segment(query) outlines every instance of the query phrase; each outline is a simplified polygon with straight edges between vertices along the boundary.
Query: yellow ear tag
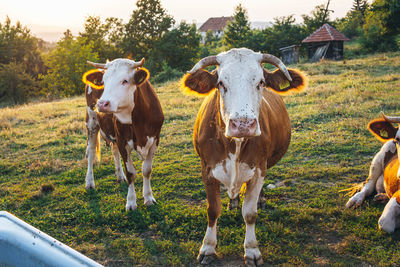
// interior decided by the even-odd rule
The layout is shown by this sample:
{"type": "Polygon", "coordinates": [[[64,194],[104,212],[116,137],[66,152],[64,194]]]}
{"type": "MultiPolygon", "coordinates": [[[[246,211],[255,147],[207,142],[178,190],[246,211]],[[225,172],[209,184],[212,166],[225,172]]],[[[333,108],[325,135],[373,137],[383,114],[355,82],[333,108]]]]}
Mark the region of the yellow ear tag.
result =
{"type": "Polygon", "coordinates": [[[385,130],[380,130],[380,135],[385,138],[388,138],[389,136],[387,131],[385,130]]]}
{"type": "Polygon", "coordinates": [[[97,69],[93,69],[88,71],[83,74],[82,79],[83,83],[84,83],[91,86],[92,88],[97,89],[99,90],[104,88],[104,84],[100,84],[103,82],[95,80],[96,83],[94,83],[88,80],[87,77],[87,76],[97,72],[101,72],[97,69]]]}

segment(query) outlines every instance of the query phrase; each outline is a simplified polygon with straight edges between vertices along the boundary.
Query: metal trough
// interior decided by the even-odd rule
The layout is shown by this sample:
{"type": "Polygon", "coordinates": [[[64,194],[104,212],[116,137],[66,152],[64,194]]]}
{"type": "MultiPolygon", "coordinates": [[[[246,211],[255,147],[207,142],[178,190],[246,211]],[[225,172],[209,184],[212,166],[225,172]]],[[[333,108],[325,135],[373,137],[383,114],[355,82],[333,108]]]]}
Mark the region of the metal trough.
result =
{"type": "Polygon", "coordinates": [[[102,266],[94,261],[55,239],[37,229],[5,211],[0,211],[0,266],[36,266],[58,266],[62,267],[83,266],[102,266]]]}

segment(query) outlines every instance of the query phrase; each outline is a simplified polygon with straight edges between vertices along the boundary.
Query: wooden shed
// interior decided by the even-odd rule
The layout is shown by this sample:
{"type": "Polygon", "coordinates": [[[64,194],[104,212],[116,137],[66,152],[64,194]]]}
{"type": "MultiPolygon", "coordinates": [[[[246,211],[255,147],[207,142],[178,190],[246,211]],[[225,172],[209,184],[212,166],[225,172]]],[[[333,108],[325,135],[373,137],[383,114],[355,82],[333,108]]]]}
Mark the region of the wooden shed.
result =
{"type": "Polygon", "coordinates": [[[314,62],[318,61],[322,58],[328,59],[339,60],[343,59],[343,52],[344,48],[343,43],[345,41],[349,41],[349,39],[333,27],[326,23],[309,36],[301,42],[307,44],[308,48],[308,55],[309,61],[314,62]]]}
{"type": "Polygon", "coordinates": [[[299,61],[299,50],[300,46],[298,45],[290,45],[292,46],[282,47],[284,48],[279,48],[280,51],[282,56],[282,60],[284,64],[291,64],[298,63],[299,61]]]}

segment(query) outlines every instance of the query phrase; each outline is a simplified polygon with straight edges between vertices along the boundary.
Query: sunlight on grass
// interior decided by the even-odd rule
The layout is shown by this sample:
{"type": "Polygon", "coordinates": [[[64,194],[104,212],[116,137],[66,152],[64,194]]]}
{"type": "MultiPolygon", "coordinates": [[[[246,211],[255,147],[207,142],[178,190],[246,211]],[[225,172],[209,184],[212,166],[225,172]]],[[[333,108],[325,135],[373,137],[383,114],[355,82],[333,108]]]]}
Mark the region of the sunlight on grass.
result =
{"type": "MultiPolygon", "coordinates": [[[[102,144],[102,162],[94,167],[96,190],[86,192],[84,186],[86,171],[86,133],[84,121],[85,101],[83,96],[45,103],[35,103],[0,110],[0,210],[6,210],[99,262],[108,266],[170,266],[193,265],[206,228],[206,197],[200,174],[200,162],[192,146],[192,127],[202,99],[182,94],[178,81],[155,86],[165,113],[165,122],[161,134],[160,146],[155,156],[152,183],[157,205],[148,208],[143,205],[141,163],[133,153],[134,164],[139,173],[135,183],[138,197],[138,211],[126,213],[124,209],[127,184],[117,184],[110,150],[102,144]],[[55,188],[43,193],[42,185],[55,188]]],[[[398,249],[399,232],[388,236],[377,229],[377,221],[384,207],[369,200],[358,210],[344,210],[347,198],[342,190],[365,180],[372,157],[382,145],[365,128],[370,120],[378,117],[381,110],[388,114],[400,115],[400,53],[389,53],[343,61],[326,61],[292,66],[305,72],[309,77],[309,88],[302,93],[284,97],[292,123],[292,141],[286,156],[267,173],[265,188],[267,197],[266,209],[259,212],[255,230],[266,265],[398,265],[400,254],[398,249]],[[270,190],[266,189],[267,184],[281,182],[284,186],[270,190]]],[[[224,266],[242,264],[244,223],[240,212],[223,210],[219,220],[218,243],[219,263],[224,266]]],[[[223,189],[222,202],[225,208],[229,200],[223,189]]]]}

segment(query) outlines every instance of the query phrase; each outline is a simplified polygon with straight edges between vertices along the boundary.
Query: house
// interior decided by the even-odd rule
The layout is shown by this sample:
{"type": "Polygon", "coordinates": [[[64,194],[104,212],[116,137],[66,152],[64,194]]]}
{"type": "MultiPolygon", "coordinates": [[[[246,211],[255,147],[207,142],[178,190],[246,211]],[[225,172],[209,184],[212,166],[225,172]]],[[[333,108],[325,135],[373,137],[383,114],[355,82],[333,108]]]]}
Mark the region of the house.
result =
{"type": "Polygon", "coordinates": [[[349,39],[333,27],[326,23],[309,36],[301,42],[307,44],[308,55],[309,61],[314,62],[318,61],[322,58],[328,59],[339,60],[343,59],[343,41],[349,41],[349,39]]]}
{"type": "Polygon", "coordinates": [[[208,31],[212,31],[216,36],[220,38],[223,34],[223,30],[225,26],[226,26],[228,22],[233,20],[233,17],[211,17],[205,22],[200,26],[199,30],[203,40],[205,36],[208,31]]]}

